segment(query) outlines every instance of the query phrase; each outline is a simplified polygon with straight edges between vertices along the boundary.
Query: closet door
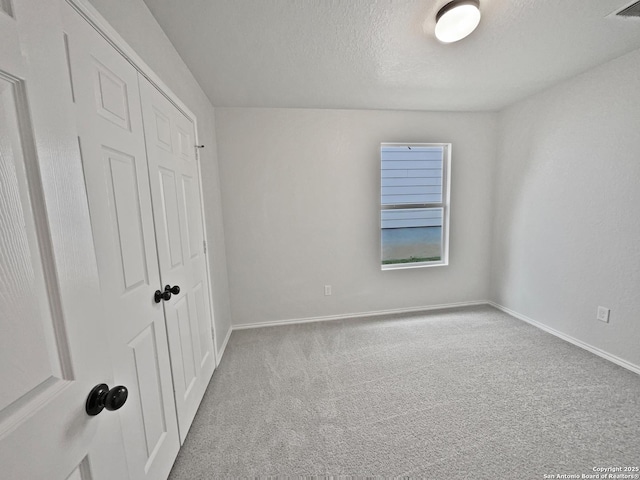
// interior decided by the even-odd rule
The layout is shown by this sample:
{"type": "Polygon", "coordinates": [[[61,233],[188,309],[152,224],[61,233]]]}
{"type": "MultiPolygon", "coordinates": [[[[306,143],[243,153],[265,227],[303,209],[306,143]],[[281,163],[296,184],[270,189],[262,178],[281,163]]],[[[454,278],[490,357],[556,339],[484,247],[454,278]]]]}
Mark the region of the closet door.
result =
{"type": "Polygon", "coordinates": [[[116,377],[129,388],[129,398],[126,406],[119,410],[131,479],[166,479],[179,449],[179,441],[162,300],[156,302],[155,291],[161,288],[156,249],[150,190],[136,70],[86,21],[69,5],[62,1],[66,33],[68,37],[69,64],[80,145],[102,293],[102,306],[107,322],[107,340],[116,377]]]}
{"type": "Polygon", "coordinates": [[[196,157],[194,125],[163,95],[143,77],[139,76],[143,115],[160,270],[163,285],[171,287],[178,286],[181,292],[164,303],[180,435],[183,442],[192,422],[215,367],[208,281],[204,248],[204,234],[198,165],[196,157]]]}
{"type": "Polygon", "coordinates": [[[98,282],[81,167],[74,131],[63,36],[58,4],[47,0],[0,0],[0,477],[4,479],[78,479],[122,478],[127,475],[124,451],[120,444],[117,413],[104,411],[98,417],[86,415],[85,404],[89,393],[96,384],[107,382],[114,387],[107,349],[102,342],[104,317],[96,304],[99,300],[98,282]],[[101,462],[106,456],[108,464],[101,462]]]}

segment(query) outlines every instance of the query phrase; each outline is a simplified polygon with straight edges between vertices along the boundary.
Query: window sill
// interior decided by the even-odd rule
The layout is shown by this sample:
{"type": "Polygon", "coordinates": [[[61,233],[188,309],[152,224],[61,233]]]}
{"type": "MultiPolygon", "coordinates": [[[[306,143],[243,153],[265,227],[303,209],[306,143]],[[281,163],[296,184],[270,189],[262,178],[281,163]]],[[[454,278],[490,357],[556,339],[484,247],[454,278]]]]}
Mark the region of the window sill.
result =
{"type": "Polygon", "coordinates": [[[425,262],[407,263],[389,264],[385,265],[381,265],[381,271],[391,270],[410,269],[430,267],[436,267],[447,266],[448,262],[425,262]]]}

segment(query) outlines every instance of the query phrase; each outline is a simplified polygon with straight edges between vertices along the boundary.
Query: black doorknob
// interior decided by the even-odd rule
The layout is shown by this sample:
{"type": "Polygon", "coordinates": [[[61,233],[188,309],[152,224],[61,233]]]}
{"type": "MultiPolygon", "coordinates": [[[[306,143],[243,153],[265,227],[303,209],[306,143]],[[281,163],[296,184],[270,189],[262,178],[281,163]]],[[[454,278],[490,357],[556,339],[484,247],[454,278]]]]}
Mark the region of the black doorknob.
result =
{"type": "Polygon", "coordinates": [[[171,297],[171,293],[170,289],[169,291],[166,290],[163,292],[159,290],[156,290],[154,294],[154,299],[155,303],[160,303],[161,299],[166,301],[170,299],[171,297]]]}
{"type": "Polygon", "coordinates": [[[180,292],[180,287],[177,285],[176,285],[172,287],[170,285],[166,285],[165,288],[165,292],[170,292],[175,295],[179,294],[180,292]]]}
{"type": "Polygon", "coordinates": [[[111,389],[105,384],[99,384],[92,389],[87,399],[85,409],[88,415],[93,416],[97,415],[105,408],[110,411],[117,410],[123,406],[128,398],[128,389],[123,386],[117,386],[111,389]]]}

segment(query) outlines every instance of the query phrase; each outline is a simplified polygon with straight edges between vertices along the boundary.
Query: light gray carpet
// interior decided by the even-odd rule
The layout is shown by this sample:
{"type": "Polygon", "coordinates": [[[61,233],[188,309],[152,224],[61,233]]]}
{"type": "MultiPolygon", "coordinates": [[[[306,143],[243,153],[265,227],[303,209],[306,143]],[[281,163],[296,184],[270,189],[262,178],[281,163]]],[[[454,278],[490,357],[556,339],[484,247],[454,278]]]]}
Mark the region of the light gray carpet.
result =
{"type": "Polygon", "coordinates": [[[211,383],[171,475],[171,480],[266,476],[404,476],[443,479],[543,479],[545,475],[593,473],[593,467],[640,466],[640,376],[626,370],[487,306],[414,315],[339,321],[237,331],[232,334],[224,358],[211,383]]]}

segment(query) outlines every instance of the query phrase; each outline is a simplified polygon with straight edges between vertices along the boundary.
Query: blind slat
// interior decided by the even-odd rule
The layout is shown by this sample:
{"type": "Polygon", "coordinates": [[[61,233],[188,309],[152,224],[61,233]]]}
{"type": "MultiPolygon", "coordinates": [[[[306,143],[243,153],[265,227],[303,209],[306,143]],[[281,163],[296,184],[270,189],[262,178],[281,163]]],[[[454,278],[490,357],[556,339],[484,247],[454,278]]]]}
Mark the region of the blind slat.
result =
{"type": "Polygon", "coordinates": [[[381,228],[395,228],[436,227],[442,227],[442,219],[407,219],[405,220],[385,220],[381,222],[381,228]]]}
{"type": "Polygon", "coordinates": [[[428,209],[422,208],[415,208],[411,209],[383,210],[381,212],[381,217],[383,220],[416,219],[436,218],[441,219],[443,215],[443,211],[442,208],[432,208],[428,209]]]}
{"type": "Polygon", "coordinates": [[[381,152],[412,151],[438,151],[442,153],[445,147],[439,146],[415,146],[399,145],[395,146],[389,145],[382,145],[381,148],[381,152]]]}
{"type": "Polygon", "coordinates": [[[426,177],[408,177],[404,178],[382,178],[381,185],[382,187],[399,186],[431,186],[442,185],[442,181],[441,178],[437,177],[430,178],[426,177]]]}
{"type": "Polygon", "coordinates": [[[423,186],[396,186],[382,187],[381,192],[382,195],[397,195],[420,194],[442,194],[442,186],[423,186]]]}
{"type": "Polygon", "coordinates": [[[442,152],[411,151],[405,151],[403,152],[382,152],[381,157],[383,161],[412,160],[427,160],[442,161],[442,152]]]}
{"type": "Polygon", "coordinates": [[[382,160],[381,165],[381,170],[398,169],[410,169],[414,170],[423,169],[435,169],[442,170],[442,161],[434,161],[418,160],[412,161],[406,160],[388,161],[382,160]]]}
{"type": "Polygon", "coordinates": [[[381,204],[384,205],[404,204],[419,203],[440,203],[442,199],[442,194],[423,194],[421,195],[381,195],[381,204]]]}
{"type": "Polygon", "coordinates": [[[382,178],[435,178],[442,179],[442,170],[432,169],[429,170],[425,169],[418,170],[410,169],[393,169],[391,170],[381,170],[381,174],[382,178]]]}

